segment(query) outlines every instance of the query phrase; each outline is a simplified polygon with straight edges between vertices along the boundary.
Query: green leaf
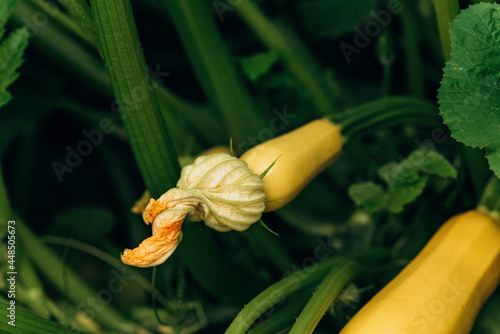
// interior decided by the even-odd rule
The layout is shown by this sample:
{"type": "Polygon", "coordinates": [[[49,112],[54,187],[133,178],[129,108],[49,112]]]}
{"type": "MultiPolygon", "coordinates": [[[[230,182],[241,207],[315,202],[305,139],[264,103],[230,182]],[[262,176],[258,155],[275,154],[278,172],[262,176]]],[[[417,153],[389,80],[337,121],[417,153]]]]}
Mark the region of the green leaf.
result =
{"type": "Polygon", "coordinates": [[[381,178],[390,186],[388,187],[393,187],[398,184],[412,183],[418,179],[418,174],[416,169],[412,168],[412,169],[402,168],[403,163],[405,165],[404,159],[401,163],[392,162],[385,165],[380,168],[378,173],[381,178]]]}
{"type": "Polygon", "coordinates": [[[262,172],[259,176],[260,179],[263,179],[275,164],[277,161],[281,156],[281,155],[279,156],[267,167],[265,171],[262,172]]]}
{"type": "Polygon", "coordinates": [[[420,173],[437,175],[443,177],[457,178],[457,171],[439,152],[424,150],[416,150],[405,159],[399,163],[391,163],[384,166],[379,170],[379,176],[389,185],[388,202],[388,209],[392,212],[401,212],[404,205],[413,202],[423,191],[427,182],[427,177],[420,175],[420,173]]]}
{"type": "MultiPolygon", "coordinates": [[[[28,333],[34,334],[57,333],[61,333],[65,332],[69,329],[58,323],[43,318],[31,312],[25,310],[16,303],[15,306],[15,321],[11,323],[15,324],[15,326],[8,324],[8,322],[13,321],[9,318],[3,319],[0,323],[0,332],[3,333],[19,334],[28,333]]],[[[2,298],[0,301],[0,307],[5,310],[11,307],[11,301],[16,301],[13,299],[7,301],[2,298]]]]}
{"type": "Polygon", "coordinates": [[[407,158],[398,163],[394,162],[389,163],[381,167],[378,172],[379,176],[388,186],[388,191],[384,191],[380,186],[372,182],[366,182],[353,185],[349,189],[349,194],[358,206],[364,206],[368,211],[373,212],[380,210],[386,205],[389,211],[394,213],[402,211],[404,206],[414,201],[423,191],[427,183],[428,178],[426,174],[455,178],[457,177],[457,171],[442,155],[435,151],[417,150],[410,154],[407,158]]]}
{"type": "Polygon", "coordinates": [[[397,213],[403,210],[404,205],[412,202],[422,193],[427,181],[427,178],[421,178],[418,173],[416,168],[410,165],[406,159],[400,163],[390,163],[382,167],[379,171],[379,175],[389,186],[387,205],[390,212],[397,213]]]}
{"type": "Polygon", "coordinates": [[[401,169],[411,170],[412,169],[423,172],[427,174],[432,174],[437,175],[444,178],[448,177],[456,179],[457,175],[457,171],[453,165],[440,154],[436,151],[416,150],[401,163],[401,169]]]}
{"type": "Polygon", "coordinates": [[[500,5],[481,3],[463,10],[451,24],[452,58],[446,65],[441,86],[438,91],[438,99],[444,123],[448,125],[454,138],[468,146],[486,148],[486,156],[492,169],[496,175],[500,176],[500,87],[500,13],[500,5]]]}
{"type": "Polygon", "coordinates": [[[428,177],[422,177],[415,180],[408,182],[397,182],[394,186],[389,189],[388,196],[388,207],[389,211],[395,213],[403,211],[404,205],[413,202],[423,191],[427,182],[428,177]]]}
{"type": "MultiPolygon", "coordinates": [[[[8,86],[14,82],[18,78],[19,74],[17,70],[23,62],[23,54],[28,42],[28,38],[29,34],[27,28],[15,30],[0,46],[0,107],[8,103],[12,97],[7,90],[8,86]]],[[[0,39],[3,32],[4,31],[0,31],[0,39]]]]}
{"type": "Polygon", "coordinates": [[[244,73],[250,81],[254,82],[258,80],[262,76],[269,72],[273,65],[279,61],[279,54],[275,51],[264,52],[255,54],[254,55],[242,58],[241,61],[242,68],[244,73]]]}
{"type": "Polygon", "coordinates": [[[6,24],[8,19],[12,13],[17,3],[17,0],[3,0],[1,1],[0,2],[0,38],[2,38],[4,31],[4,27],[6,24]]]}
{"type": "Polygon", "coordinates": [[[384,207],[387,199],[387,196],[385,192],[382,187],[372,182],[364,182],[350,186],[348,191],[349,195],[354,201],[358,206],[362,206],[366,208],[366,210],[372,213],[384,207]]]}

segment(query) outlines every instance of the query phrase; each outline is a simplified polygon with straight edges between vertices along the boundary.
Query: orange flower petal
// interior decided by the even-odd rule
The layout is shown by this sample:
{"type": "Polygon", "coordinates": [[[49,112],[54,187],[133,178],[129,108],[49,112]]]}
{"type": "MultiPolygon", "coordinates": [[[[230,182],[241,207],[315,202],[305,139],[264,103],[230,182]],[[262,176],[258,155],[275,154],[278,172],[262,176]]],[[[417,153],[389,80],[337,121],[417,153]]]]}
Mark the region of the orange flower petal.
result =
{"type": "Polygon", "coordinates": [[[135,249],[125,249],[121,257],[122,262],[125,264],[138,267],[149,267],[158,265],[164,262],[174,251],[176,249],[182,238],[181,228],[183,221],[179,221],[168,225],[160,227],[154,235],[146,239],[135,249]]]}
{"type": "Polygon", "coordinates": [[[151,223],[158,214],[159,213],[164,210],[168,208],[168,201],[162,200],[162,198],[157,199],[159,200],[154,200],[152,197],[143,213],[143,219],[147,225],[148,224],[151,223]]]}

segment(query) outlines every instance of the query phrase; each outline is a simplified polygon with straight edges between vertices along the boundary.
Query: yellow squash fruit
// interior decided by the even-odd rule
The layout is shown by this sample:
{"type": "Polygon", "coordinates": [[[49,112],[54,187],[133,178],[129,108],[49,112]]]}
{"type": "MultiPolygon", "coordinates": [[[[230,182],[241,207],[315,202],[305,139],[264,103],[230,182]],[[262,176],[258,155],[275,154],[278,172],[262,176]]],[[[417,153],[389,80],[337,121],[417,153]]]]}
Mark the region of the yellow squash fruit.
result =
{"type": "Polygon", "coordinates": [[[500,222],[492,216],[473,210],[452,217],[440,228],[423,249],[394,279],[377,294],[351,319],[341,332],[343,334],[461,334],[469,333],[480,308],[498,285],[500,278],[500,222]]]}
{"type": "Polygon", "coordinates": [[[288,203],[318,174],[335,161],[341,151],[344,142],[341,133],[340,127],[325,119],[317,119],[293,131],[258,145],[243,154],[240,159],[246,162],[251,170],[257,174],[262,174],[272,163],[276,162],[263,179],[264,189],[266,196],[266,212],[277,210],[288,203]]]}

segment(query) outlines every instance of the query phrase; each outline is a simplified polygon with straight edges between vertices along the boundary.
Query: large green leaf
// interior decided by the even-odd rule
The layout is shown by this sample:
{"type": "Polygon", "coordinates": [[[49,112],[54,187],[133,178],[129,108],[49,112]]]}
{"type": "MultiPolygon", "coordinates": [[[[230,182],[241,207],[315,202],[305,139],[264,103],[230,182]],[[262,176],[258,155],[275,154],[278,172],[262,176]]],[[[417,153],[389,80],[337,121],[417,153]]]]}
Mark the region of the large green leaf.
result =
{"type": "Polygon", "coordinates": [[[446,65],[441,86],[438,91],[438,98],[444,123],[448,125],[454,138],[468,146],[486,148],[486,156],[492,170],[500,177],[500,11],[500,5],[481,3],[463,10],[451,24],[452,58],[446,65]]]}

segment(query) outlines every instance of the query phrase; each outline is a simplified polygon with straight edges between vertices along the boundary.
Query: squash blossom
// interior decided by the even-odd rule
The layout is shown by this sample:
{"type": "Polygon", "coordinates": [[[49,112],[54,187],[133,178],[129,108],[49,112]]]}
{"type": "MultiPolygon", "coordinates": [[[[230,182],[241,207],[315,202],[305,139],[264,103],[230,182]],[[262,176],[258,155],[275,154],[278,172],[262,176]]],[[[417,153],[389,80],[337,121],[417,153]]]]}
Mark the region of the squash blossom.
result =
{"type": "Polygon", "coordinates": [[[153,235],[145,240],[135,249],[126,249],[121,256],[122,262],[128,265],[140,267],[149,267],[158,265],[164,262],[175,250],[182,238],[181,226],[185,218],[194,221],[204,220],[206,225],[220,232],[226,232],[231,230],[244,231],[260,219],[265,207],[266,196],[263,190],[264,186],[260,177],[249,169],[247,163],[226,153],[218,153],[207,156],[201,156],[196,159],[193,164],[185,166],[181,172],[181,176],[175,188],[170,189],[156,200],[150,199],[149,203],[143,213],[143,219],[146,224],[152,223],[152,229],[153,235]]]}

